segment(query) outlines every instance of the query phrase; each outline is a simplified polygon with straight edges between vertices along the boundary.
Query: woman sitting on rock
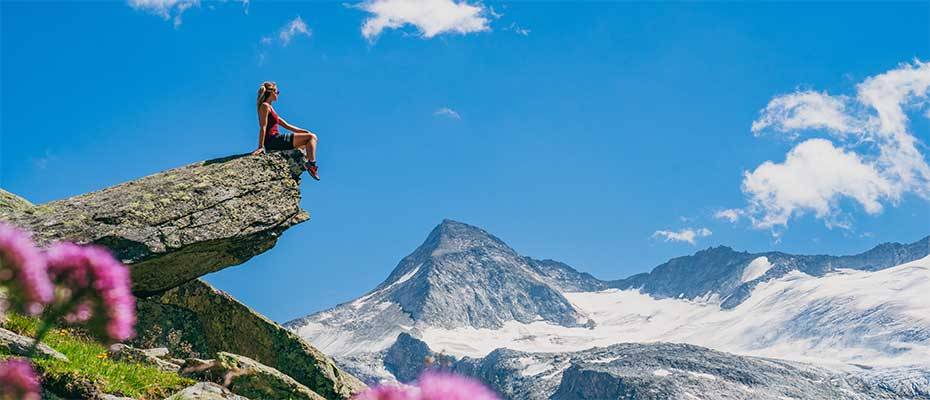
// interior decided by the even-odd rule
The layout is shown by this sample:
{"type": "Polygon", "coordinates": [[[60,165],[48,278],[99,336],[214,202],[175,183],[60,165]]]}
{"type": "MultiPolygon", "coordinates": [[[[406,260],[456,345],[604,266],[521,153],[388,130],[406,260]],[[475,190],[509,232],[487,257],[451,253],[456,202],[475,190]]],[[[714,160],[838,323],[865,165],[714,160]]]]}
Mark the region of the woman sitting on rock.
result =
{"type": "Polygon", "coordinates": [[[260,130],[259,131],[259,146],[252,154],[256,155],[264,152],[266,148],[272,150],[289,150],[303,147],[306,159],[304,166],[314,179],[320,180],[315,158],[317,142],[317,135],[307,130],[291,125],[277,114],[271,104],[277,100],[280,92],[275,83],[265,81],[258,91],[257,104],[260,130]],[[279,133],[278,125],[282,126],[293,133],[279,133]]]}

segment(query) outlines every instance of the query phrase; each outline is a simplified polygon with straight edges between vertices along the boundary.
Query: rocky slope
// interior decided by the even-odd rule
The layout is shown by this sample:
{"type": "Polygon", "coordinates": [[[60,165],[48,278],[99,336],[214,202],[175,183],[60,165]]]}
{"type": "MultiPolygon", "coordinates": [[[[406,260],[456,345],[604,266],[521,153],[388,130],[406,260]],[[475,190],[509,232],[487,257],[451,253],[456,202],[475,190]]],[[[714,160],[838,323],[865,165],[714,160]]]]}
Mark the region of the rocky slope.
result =
{"type": "MultiPolygon", "coordinates": [[[[890,381],[877,381],[876,385],[901,385],[895,372],[903,368],[930,372],[930,319],[922,296],[930,289],[930,250],[925,239],[909,245],[887,244],[855,256],[798,256],[775,252],[754,254],[718,247],[669,261],[650,272],[619,281],[605,282],[558,262],[518,256],[499,239],[478,228],[452,221],[443,221],[417,250],[400,262],[384,283],[359,299],[285,324],[332,356],[342,366],[366,381],[415,378],[427,359],[464,358],[483,361],[501,347],[529,353],[581,354],[595,346],[608,347],[624,342],[670,342],[689,343],[738,354],[780,358],[819,364],[828,369],[862,372],[868,367],[890,381]],[[498,282],[540,282],[560,296],[549,296],[535,309],[521,302],[533,300],[526,287],[498,282]],[[465,310],[453,308],[449,315],[433,315],[422,310],[437,310],[456,299],[465,310]],[[482,299],[510,298],[512,302],[498,302],[486,311],[482,299]],[[571,308],[549,307],[565,299],[571,308]]],[[[930,387],[914,379],[918,391],[930,387]]],[[[891,398],[907,398],[903,389],[891,398]]]]}
{"type": "MultiPolygon", "coordinates": [[[[280,373],[278,381],[288,383],[275,390],[295,389],[294,398],[346,399],[365,386],[359,380],[338,368],[331,359],[299,337],[197,278],[211,272],[242,263],[254,256],[272,248],[283,231],[309,218],[308,213],[300,208],[300,153],[294,152],[273,152],[259,156],[242,155],[195,163],[94,192],[40,205],[33,205],[14,195],[0,191],[0,218],[33,232],[39,243],[66,240],[106,246],[131,269],[134,292],[138,298],[139,335],[134,342],[149,347],[167,347],[175,357],[243,357],[257,372],[247,381],[280,373]]],[[[223,390],[202,385],[190,390],[226,398],[240,398],[223,390]]]]}

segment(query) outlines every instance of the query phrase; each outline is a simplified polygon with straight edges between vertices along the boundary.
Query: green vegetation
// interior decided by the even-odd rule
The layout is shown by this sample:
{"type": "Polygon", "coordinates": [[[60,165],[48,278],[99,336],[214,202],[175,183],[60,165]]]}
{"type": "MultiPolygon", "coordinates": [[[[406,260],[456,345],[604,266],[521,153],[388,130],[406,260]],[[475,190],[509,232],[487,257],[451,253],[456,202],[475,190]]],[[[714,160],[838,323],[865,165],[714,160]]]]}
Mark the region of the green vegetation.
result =
{"type": "MultiPolygon", "coordinates": [[[[170,372],[161,371],[149,365],[112,360],[108,358],[107,348],[78,331],[69,329],[53,329],[45,338],[44,342],[68,357],[68,362],[47,358],[38,358],[33,361],[41,373],[44,387],[73,396],[96,391],[105,393],[122,395],[138,399],[162,399],[194,383],[194,381],[170,372]]],[[[8,313],[7,320],[3,324],[5,328],[23,335],[32,336],[38,328],[39,320],[8,313]]],[[[0,353],[0,358],[5,358],[10,355],[0,353]]]]}

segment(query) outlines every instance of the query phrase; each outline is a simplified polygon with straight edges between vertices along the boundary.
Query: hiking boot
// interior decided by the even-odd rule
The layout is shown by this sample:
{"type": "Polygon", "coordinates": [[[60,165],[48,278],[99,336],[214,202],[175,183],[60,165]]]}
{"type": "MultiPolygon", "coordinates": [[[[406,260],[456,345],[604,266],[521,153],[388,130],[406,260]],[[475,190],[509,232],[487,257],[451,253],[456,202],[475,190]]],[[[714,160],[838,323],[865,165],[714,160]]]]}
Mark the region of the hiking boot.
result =
{"type": "Polygon", "coordinates": [[[318,174],[318,168],[315,164],[311,164],[307,161],[304,165],[310,176],[316,180],[320,181],[320,178],[318,174]]]}

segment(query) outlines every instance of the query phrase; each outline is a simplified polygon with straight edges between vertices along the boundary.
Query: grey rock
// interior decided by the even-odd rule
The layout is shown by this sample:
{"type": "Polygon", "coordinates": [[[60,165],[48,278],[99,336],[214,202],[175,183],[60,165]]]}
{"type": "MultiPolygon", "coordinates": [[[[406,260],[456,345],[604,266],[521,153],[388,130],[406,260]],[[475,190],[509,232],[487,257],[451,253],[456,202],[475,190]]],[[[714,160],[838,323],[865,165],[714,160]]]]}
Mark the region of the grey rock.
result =
{"type": "Polygon", "coordinates": [[[249,400],[248,398],[235,394],[229,390],[215,383],[209,382],[201,382],[194,385],[190,386],[167,398],[166,400],[249,400]]]}
{"type": "MultiPolygon", "coordinates": [[[[17,334],[4,328],[0,328],[0,349],[3,349],[11,354],[21,356],[26,356],[35,339],[17,334]]],[[[68,362],[68,358],[63,354],[52,348],[44,343],[40,343],[37,349],[37,355],[56,359],[68,362]]]]}
{"type": "Polygon", "coordinates": [[[98,400],[135,400],[129,397],[124,397],[115,395],[107,394],[102,394],[98,396],[98,400]]]}
{"type": "Polygon", "coordinates": [[[326,399],[290,377],[273,368],[269,367],[247,357],[220,351],[215,360],[198,360],[184,365],[183,373],[194,378],[211,380],[221,383],[234,393],[256,399],[289,399],[324,400],[326,399]]]}
{"type": "Polygon", "coordinates": [[[236,156],[195,163],[89,193],[24,209],[20,205],[0,212],[0,218],[33,232],[36,240],[41,244],[62,240],[103,245],[130,266],[134,291],[141,296],[169,289],[211,272],[242,263],[272,247],[283,230],[310,218],[299,206],[300,152],[271,152],[258,156],[236,156]]]}
{"type": "Polygon", "coordinates": [[[7,213],[20,212],[28,211],[35,207],[32,203],[25,199],[12,193],[6,191],[0,188],[0,216],[1,216],[7,213]]]}
{"type": "Polygon", "coordinates": [[[157,354],[167,355],[168,353],[166,348],[144,350],[135,348],[125,344],[115,344],[109,347],[108,352],[111,359],[130,362],[149,364],[161,370],[171,372],[176,372],[180,369],[180,365],[161,359],[157,354]]]}
{"type": "Polygon", "coordinates": [[[172,354],[187,356],[185,350],[208,358],[219,351],[239,354],[281,371],[320,395],[333,399],[346,399],[366,387],[361,381],[337,367],[333,360],[290,331],[251,309],[225,293],[200,280],[195,280],[155,296],[137,301],[137,341],[146,345],[168,346],[172,354]],[[170,341],[172,335],[179,337],[180,341],[170,341]],[[150,337],[155,332],[158,336],[150,337]]]}

